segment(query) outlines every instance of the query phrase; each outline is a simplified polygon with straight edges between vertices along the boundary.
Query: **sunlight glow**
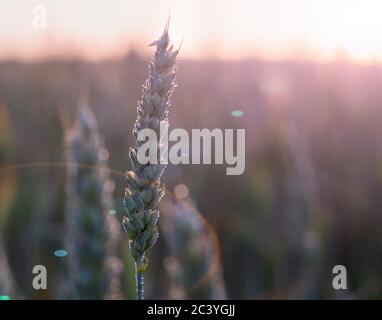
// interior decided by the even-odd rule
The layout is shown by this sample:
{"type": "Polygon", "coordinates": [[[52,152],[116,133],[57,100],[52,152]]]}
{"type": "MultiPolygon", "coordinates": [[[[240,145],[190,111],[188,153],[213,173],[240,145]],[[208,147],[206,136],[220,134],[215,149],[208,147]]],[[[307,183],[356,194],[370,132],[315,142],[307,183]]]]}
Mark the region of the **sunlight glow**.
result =
{"type": "Polygon", "coordinates": [[[99,1],[91,0],[76,1],[72,0],[61,1],[56,0],[14,0],[0,3],[0,37],[2,41],[0,56],[16,56],[24,58],[71,54],[95,58],[123,55],[131,46],[137,48],[149,43],[153,37],[159,35],[171,9],[171,33],[175,44],[179,44],[184,39],[182,50],[182,57],[200,58],[211,57],[215,58],[236,59],[258,56],[266,58],[304,57],[312,59],[330,59],[341,56],[363,61],[382,58],[382,20],[380,16],[382,9],[382,1],[376,0],[214,0],[207,1],[199,0],[190,1],[182,0],[144,0],[140,1],[124,0],[99,1]],[[37,3],[46,6],[48,26],[46,31],[32,29],[33,8],[37,3]]]}

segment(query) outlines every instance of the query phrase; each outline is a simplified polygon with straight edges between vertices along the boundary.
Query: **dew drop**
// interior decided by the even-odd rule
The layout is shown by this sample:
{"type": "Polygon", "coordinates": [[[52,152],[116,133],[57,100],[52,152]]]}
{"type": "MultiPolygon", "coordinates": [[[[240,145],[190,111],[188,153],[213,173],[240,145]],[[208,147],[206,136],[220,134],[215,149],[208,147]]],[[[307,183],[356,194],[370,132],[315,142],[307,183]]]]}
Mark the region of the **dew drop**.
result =
{"type": "Polygon", "coordinates": [[[235,110],[231,112],[231,115],[235,117],[240,117],[244,115],[244,112],[240,110],[235,110]]]}
{"type": "Polygon", "coordinates": [[[59,250],[56,250],[54,253],[55,256],[58,257],[64,257],[69,253],[65,250],[61,250],[63,249],[59,250]]]}

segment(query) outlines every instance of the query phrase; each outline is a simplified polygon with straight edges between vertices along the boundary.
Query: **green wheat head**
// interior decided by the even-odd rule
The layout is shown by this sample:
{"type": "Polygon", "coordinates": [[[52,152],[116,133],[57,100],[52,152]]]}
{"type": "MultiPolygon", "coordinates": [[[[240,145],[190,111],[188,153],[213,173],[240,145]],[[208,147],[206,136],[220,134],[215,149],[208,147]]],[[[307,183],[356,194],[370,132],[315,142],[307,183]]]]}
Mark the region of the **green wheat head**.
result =
{"type": "MultiPolygon", "coordinates": [[[[157,225],[157,221],[159,216],[158,205],[164,194],[164,187],[160,179],[167,165],[159,163],[160,153],[159,151],[157,164],[142,164],[138,162],[137,151],[143,142],[137,140],[139,130],[149,128],[155,131],[160,138],[160,123],[168,125],[168,114],[170,106],[170,98],[175,87],[176,58],[179,50],[174,50],[170,43],[167,24],[164,32],[158,40],[149,45],[157,47],[154,58],[150,65],[148,78],[143,88],[143,96],[137,107],[138,114],[133,132],[136,146],[130,148],[129,153],[132,165],[132,171],[128,171],[126,176],[127,186],[123,202],[126,210],[126,214],[123,220],[123,225],[130,239],[130,251],[136,263],[137,273],[143,273],[147,267],[148,261],[146,253],[155,243],[159,235],[157,225]]],[[[162,148],[158,143],[158,151],[162,148]]]]}
{"type": "Polygon", "coordinates": [[[170,255],[166,260],[165,266],[171,281],[170,298],[177,299],[227,299],[223,277],[217,240],[206,222],[188,202],[168,197],[161,204],[162,217],[161,224],[163,234],[170,251],[170,255]]]}
{"type": "Polygon", "coordinates": [[[119,228],[115,228],[114,217],[109,214],[112,203],[112,194],[114,186],[109,177],[110,171],[107,166],[108,153],[98,132],[97,122],[90,108],[85,104],[80,104],[77,121],[74,127],[67,134],[66,140],[67,146],[68,173],[67,194],[67,219],[68,229],[67,242],[69,265],[69,298],[94,299],[115,298],[118,290],[118,259],[114,257],[114,253],[119,234],[119,228]]]}

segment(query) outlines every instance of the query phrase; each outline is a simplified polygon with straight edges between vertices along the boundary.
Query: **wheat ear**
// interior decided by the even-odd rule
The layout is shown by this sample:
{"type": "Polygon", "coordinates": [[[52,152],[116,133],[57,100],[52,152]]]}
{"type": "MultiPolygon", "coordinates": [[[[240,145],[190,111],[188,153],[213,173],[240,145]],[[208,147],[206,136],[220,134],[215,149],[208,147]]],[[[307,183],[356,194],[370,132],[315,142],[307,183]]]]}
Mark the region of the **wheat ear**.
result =
{"type": "Polygon", "coordinates": [[[215,234],[204,218],[189,204],[187,200],[183,201],[173,198],[168,197],[161,204],[162,217],[161,226],[162,233],[170,251],[170,256],[165,259],[165,266],[170,278],[170,297],[174,299],[202,299],[200,300],[217,299],[219,300],[227,298],[222,271],[218,241],[215,234]]]}
{"type": "Polygon", "coordinates": [[[101,137],[98,131],[97,123],[93,113],[86,103],[81,103],[78,112],[77,121],[73,128],[67,132],[66,140],[68,167],[67,196],[67,220],[68,232],[66,241],[69,254],[69,280],[68,297],[78,299],[102,299],[116,296],[115,289],[110,287],[118,280],[118,268],[113,267],[118,259],[113,255],[118,239],[118,228],[113,228],[113,217],[108,213],[111,208],[113,184],[109,177],[110,171],[107,166],[108,152],[105,148],[101,137]]]}
{"type": "MultiPolygon", "coordinates": [[[[127,186],[123,202],[126,209],[126,214],[123,220],[123,225],[130,239],[130,251],[135,261],[136,271],[137,300],[144,299],[143,285],[143,274],[148,264],[146,253],[154,244],[159,236],[157,222],[159,216],[158,205],[164,194],[164,187],[160,180],[166,165],[159,162],[160,156],[159,151],[157,164],[152,163],[142,164],[138,161],[137,150],[144,142],[138,141],[138,132],[143,129],[151,129],[155,131],[157,137],[160,137],[160,127],[161,123],[168,127],[168,113],[170,106],[170,98],[175,87],[176,58],[179,50],[174,50],[170,43],[168,32],[169,23],[167,23],[165,30],[159,39],[149,45],[156,46],[155,56],[149,67],[149,76],[143,88],[143,96],[137,107],[138,114],[133,131],[136,145],[129,150],[129,154],[132,165],[132,171],[128,171],[126,176],[127,186]]],[[[156,149],[161,150],[159,142],[156,149]]]]}

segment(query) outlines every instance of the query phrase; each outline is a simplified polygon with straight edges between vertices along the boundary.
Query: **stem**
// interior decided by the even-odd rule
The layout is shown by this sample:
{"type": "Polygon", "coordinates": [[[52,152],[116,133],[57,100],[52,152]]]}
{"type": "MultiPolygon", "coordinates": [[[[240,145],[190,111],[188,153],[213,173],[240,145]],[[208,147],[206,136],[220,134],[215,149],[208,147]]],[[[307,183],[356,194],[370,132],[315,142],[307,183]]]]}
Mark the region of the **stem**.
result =
{"type": "Polygon", "coordinates": [[[137,262],[135,263],[136,271],[136,292],[137,300],[143,300],[144,298],[144,279],[143,272],[141,271],[139,271],[139,262],[137,262]]]}

